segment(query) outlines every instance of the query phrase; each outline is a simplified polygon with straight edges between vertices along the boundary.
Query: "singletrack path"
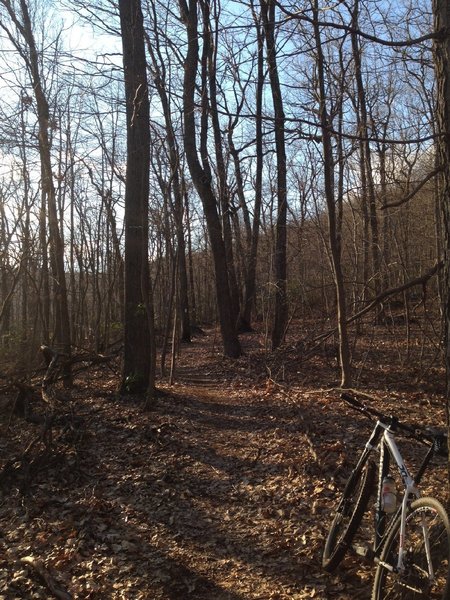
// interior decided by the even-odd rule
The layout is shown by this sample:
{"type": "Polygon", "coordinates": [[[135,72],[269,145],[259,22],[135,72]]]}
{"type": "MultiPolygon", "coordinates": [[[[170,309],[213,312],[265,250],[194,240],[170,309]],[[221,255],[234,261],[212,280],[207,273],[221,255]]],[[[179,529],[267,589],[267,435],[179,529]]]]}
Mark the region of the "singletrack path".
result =
{"type": "Polygon", "coordinates": [[[345,414],[336,394],[314,385],[286,383],[272,365],[266,369],[264,354],[249,351],[257,346],[258,335],[246,337],[246,354],[236,362],[220,358],[212,335],[207,335],[182,348],[172,387],[164,380],[158,384],[163,393],[145,413],[140,399],[118,398],[114,391],[118,381],[107,367],[78,381],[73,398],[74,411],[83,422],[83,434],[74,444],[68,442],[37,475],[24,495],[14,483],[4,489],[0,513],[0,600],[50,598],[49,589],[39,576],[20,561],[27,555],[41,560],[55,582],[75,599],[116,600],[289,600],[312,599],[356,600],[369,598],[374,569],[348,558],[336,576],[326,575],[321,568],[321,553],[331,514],[355,452],[367,435],[359,416],[345,414]]]}

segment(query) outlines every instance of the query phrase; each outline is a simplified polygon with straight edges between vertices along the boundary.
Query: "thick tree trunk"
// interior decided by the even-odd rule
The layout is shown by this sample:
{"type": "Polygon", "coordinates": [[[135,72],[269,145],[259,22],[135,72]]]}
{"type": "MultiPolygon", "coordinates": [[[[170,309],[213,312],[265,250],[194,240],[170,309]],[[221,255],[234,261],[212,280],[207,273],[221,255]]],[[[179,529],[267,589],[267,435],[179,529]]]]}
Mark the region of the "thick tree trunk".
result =
{"type": "Polygon", "coordinates": [[[121,393],[141,393],[147,391],[151,397],[154,391],[154,378],[155,360],[153,326],[153,317],[148,259],[148,215],[150,142],[149,106],[143,20],[140,0],[120,0],[119,5],[122,37],[126,103],[127,131],[127,157],[125,199],[125,261],[124,280],[125,284],[124,351],[123,371],[121,389],[121,393]]]}
{"type": "MultiPolygon", "coordinates": [[[[444,331],[446,378],[446,395],[447,421],[450,435],[450,3],[446,0],[433,0],[433,7],[435,22],[435,31],[442,33],[442,37],[435,41],[435,64],[437,88],[437,117],[438,151],[439,161],[442,171],[438,179],[444,226],[444,291],[444,331]]],[[[448,487],[450,490],[450,463],[449,466],[449,482],[448,487]]]]}

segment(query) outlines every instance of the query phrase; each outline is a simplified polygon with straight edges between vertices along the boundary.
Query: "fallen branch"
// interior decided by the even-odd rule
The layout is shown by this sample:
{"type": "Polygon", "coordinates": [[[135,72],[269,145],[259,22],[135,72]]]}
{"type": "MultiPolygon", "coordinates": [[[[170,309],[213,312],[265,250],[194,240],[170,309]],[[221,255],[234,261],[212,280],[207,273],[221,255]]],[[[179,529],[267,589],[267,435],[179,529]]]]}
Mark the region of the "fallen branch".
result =
{"type": "MultiPolygon", "coordinates": [[[[349,324],[359,319],[379,305],[387,298],[401,293],[413,287],[420,285],[424,286],[444,265],[444,261],[442,260],[436,263],[433,267],[422,275],[407,282],[397,287],[386,290],[377,296],[365,307],[358,312],[346,319],[346,323],[349,324]]],[[[339,328],[335,327],[334,328],[316,337],[311,341],[315,342],[321,342],[336,334],[339,328]]]]}
{"type": "Polygon", "coordinates": [[[38,443],[43,442],[46,451],[49,447],[49,443],[47,439],[49,430],[51,432],[52,419],[45,419],[42,431],[41,431],[31,439],[26,448],[19,457],[12,458],[5,463],[0,471],[0,486],[5,479],[17,472],[21,469],[24,470],[24,465],[27,465],[28,476],[24,484],[28,483],[28,479],[30,474],[31,465],[36,463],[36,459],[28,460],[38,443]]]}
{"type": "Polygon", "coordinates": [[[346,323],[350,323],[358,319],[384,301],[388,297],[401,293],[412,287],[420,285],[425,285],[444,265],[444,261],[442,260],[438,262],[429,270],[422,275],[409,281],[402,285],[385,291],[380,294],[375,298],[363,309],[348,319],[346,323]]]}
{"type": "MultiPolygon", "coordinates": [[[[49,377],[48,370],[51,358],[49,353],[54,352],[49,348],[43,346],[41,350],[45,358],[46,366],[35,370],[30,383],[25,383],[24,378],[24,374],[15,373],[7,374],[0,374],[0,379],[8,379],[9,381],[4,385],[0,386],[0,394],[4,395],[16,393],[14,398],[7,401],[2,408],[10,410],[8,427],[10,424],[13,413],[23,416],[28,414],[24,406],[29,401],[42,399],[42,392],[39,388],[42,384],[42,375],[49,380],[43,382],[48,385],[62,380],[64,376],[57,372],[51,374],[51,378],[49,377]]],[[[122,349],[120,349],[107,355],[92,353],[82,353],[75,355],[70,358],[63,357],[59,364],[81,365],[72,372],[77,374],[90,368],[96,365],[105,364],[116,359],[122,349]]]]}
{"type": "Polygon", "coordinates": [[[443,167],[439,166],[431,172],[420,182],[416,186],[412,191],[405,196],[398,200],[390,203],[385,204],[381,207],[383,211],[384,210],[391,208],[400,206],[406,203],[412,199],[424,186],[427,182],[433,178],[438,174],[443,171],[443,167]]]}
{"type": "Polygon", "coordinates": [[[27,556],[20,559],[20,561],[27,566],[32,568],[37,573],[47,586],[53,595],[60,600],[72,600],[73,596],[68,592],[62,589],[54,578],[50,574],[46,568],[41,560],[36,559],[31,556],[27,556]]]}

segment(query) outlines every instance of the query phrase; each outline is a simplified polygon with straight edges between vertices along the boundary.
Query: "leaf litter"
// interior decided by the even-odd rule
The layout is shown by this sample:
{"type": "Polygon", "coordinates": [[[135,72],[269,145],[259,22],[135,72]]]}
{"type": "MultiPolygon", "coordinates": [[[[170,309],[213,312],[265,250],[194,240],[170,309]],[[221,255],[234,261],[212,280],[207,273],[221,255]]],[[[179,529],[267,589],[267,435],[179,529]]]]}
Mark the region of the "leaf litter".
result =
{"type": "MultiPolygon", "coordinates": [[[[83,435],[73,443],[62,444],[29,482],[12,477],[3,481],[0,490],[0,600],[56,598],[130,600],[301,600],[309,598],[340,600],[369,598],[374,568],[350,556],[333,576],[321,569],[321,553],[334,506],[357,453],[370,431],[363,418],[340,404],[336,390],[322,388],[286,362],[286,371],[298,374],[298,380],[278,383],[266,374],[264,353],[250,350],[237,362],[224,360],[212,352],[210,335],[183,349],[174,386],[160,383],[164,393],[146,413],[138,400],[119,398],[112,392],[118,381],[110,379],[111,371],[101,367],[77,380],[72,400],[76,414],[83,415],[83,435]]],[[[0,469],[32,435],[29,424],[17,418],[8,426],[1,420],[0,469]]],[[[383,408],[423,419],[422,398],[398,393],[394,404],[382,394],[383,408]]],[[[429,421],[444,420],[437,395],[433,411],[427,411],[429,421]]],[[[429,485],[440,496],[445,476],[440,470],[429,485]]],[[[332,373],[314,363],[314,378],[331,381],[332,373]]]]}

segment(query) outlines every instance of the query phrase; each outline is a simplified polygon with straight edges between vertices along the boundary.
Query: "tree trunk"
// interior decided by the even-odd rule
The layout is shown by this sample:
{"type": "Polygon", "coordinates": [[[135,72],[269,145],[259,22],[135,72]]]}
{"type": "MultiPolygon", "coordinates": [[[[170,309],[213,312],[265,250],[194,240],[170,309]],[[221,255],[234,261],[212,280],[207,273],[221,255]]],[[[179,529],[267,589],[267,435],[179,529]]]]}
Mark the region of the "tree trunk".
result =
{"type": "Polygon", "coordinates": [[[245,270],[245,279],[244,298],[238,324],[241,331],[251,331],[251,323],[252,311],[255,305],[256,285],[256,272],[262,200],[263,149],[262,107],[264,90],[264,37],[263,30],[254,15],[255,25],[257,32],[257,78],[256,101],[255,130],[256,160],[254,209],[253,222],[248,242],[247,257],[247,262],[245,270]]]}
{"type": "Polygon", "coordinates": [[[220,126],[217,102],[216,65],[217,39],[213,41],[210,23],[209,2],[203,2],[203,42],[206,48],[207,68],[209,84],[210,112],[214,139],[218,184],[219,203],[221,208],[222,228],[228,271],[231,305],[234,320],[237,321],[240,308],[239,296],[234,257],[232,232],[230,212],[230,192],[227,180],[226,167],[223,152],[223,141],[220,126]]]}
{"type": "Polygon", "coordinates": [[[189,196],[185,189],[186,187],[185,182],[183,182],[184,194],[184,202],[186,217],[187,241],[187,267],[186,271],[189,276],[189,285],[187,289],[190,293],[189,300],[190,312],[194,325],[197,325],[197,308],[195,284],[193,254],[191,232],[191,222],[190,211],[189,196]]]}
{"type": "Polygon", "coordinates": [[[151,397],[154,392],[154,337],[152,333],[153,318],[148,259],[148,207],[149,189],[150,141],[149,106],[143,20],[140,0],[119,0],[119,6],[122,38],[126,104],[127,132],[127,155],[125,201],[125,254],[124,277],[125,290],[124,331],[124,354],[121,393],[141,393],[147,391],[151,397]]]}
{"type": "MultiPolygon", "coordinates": [[[[187,27],[188,41],[188,46],[185,64],[183,101],[184,113],[184,141],[186,158],[193,182],[201,199],[208,229],[213,257],[215,270],[216,295],[222,339],[225,355],[232,357],[238,357],[242,353],[236,330],[236,325],[231,306],[231,299],[225,248],[216,200],[211,183],[211,176],[207,169],[200,163],[197,152],[195,115],[196,109],[194,98],[196,83],[196,77],[199,58],[197,0],[189,0],[189,9],[186,3],[182,3],[182,15],[187,27]]],[[[201,135],[203,149],[207,133],[205,122],[203,120],[201,135]]],[[[202,93],[206,93],[204,77],[202,83],[202,93]]]]}
{"type": "Polygon", "coordinates": [[[277,63],[275,37],[275,0],[261,0],[261,10],[266,42],[270,84],[275,117],[275,141],[277,161],[277,212],[274,261],[275,279],[275,297],[274,320],[272,328],[272,349],[276,349],[283,341],[286,332],[287,318],[287,229],[286,225],[287,219],[287,175],[285,137],[285,118],[282,95],[277,63]]]}
{"type": "Polygon", "coordinates": [[[146,34],[148,50],[151,58],[155,85],[161,101],[164,117],[171,174],[171,184],[174,198],[173,211],[176,232],[179,287],[181,331],[181,341],[191,343],[191,325],[189,299],[189,290],[187,273],[186,246],[183,224],[183,197],[182,176],[180,166],[180,154],[174,130],[172,113],[168,91],[168,83],[166,79],[166,70],[163,57],[160,50],[159,29],[157,14],[152,2],[153,24],[153,40],[146,34]]]}
{"type": "MultiPolygon", "coordinates": [[[[358,123],[358,133],[361,137],[360,142],[360,153],[362,200],[366,208],[371,237],[370,244],[370,250],[372,262],[372,277],[375,297],[379,295],[381,288],[381,259],[378,220],[376,208],[376,198],[369,138],[369,130],[367,110],[366,93],[362,77],[361,52],[357,31],[359,27],[359,0],[355,0],[352,18],[352,48],[355,67],[355,77],[357,89],[358,105],[357,119],[358,123]]],[[[367,280],[363,282],[366,289],[367,280]]],[[[363,242],[368,244],[368,239],[363,242]]],[[[377,320],[381,316],[377,314],[377,320]]]]}
{"type": "MultiPolygon", "coordinates": [[[[443,215],[445,240],[443,244],[444,254],[444,328],[446,379],[446,403],[448,428],[450,434],[450,32],[450,3],[446,0],[433,0],[433,7],[435,23],[435,31],[441,33],[442,37],[437,39],[434,46],[435,54],[435,64],[437,88],[437,125],[439,162],[442,169],[439,179],[439,192],[443,215]]],[[[449,481],[448,488],[450,488],[450,462],[449,465],[449,481]]]]}
{"type": "MultiPolygon", "coordinates": [[[[40,68],[40,58],[35,41],[27,0],[20,0],[20,9],[22,21],[9,2],[2,1],[10,17],[27,46],[27,55],[21,54],[25,58],[32,84],[36,102],[39,131],[38,138],[42,185],[42,201],[47,211],[47,215],[51,255],[51,266],[53,278],[54,296],[55,340],[59,351],[69,356],[71,351],[71,338],[64,255],[64,245],[59,221],[56,194],[53,178],[51,159],[51,145],[49,131],[50,110],[42,82],[40,68]]],[[[71,380],[69,361],[67,361],[65,376],[65,384],[70,386],[71,380]]],[[[41,238],[43,249],[46,244],[42,230],[41,238]]],[[[41,221],[41,227],[46,226],[41,221]]]]}
{"type": "Polygon", "coordinates": [[[22,159],[22,173],[24,188],[24,206],[25,216],[23,226],[23,250],[22,257],[23,272],[21,298],[21,316],[20,339],[20,361],[22,366],[26,368],[31,362],[31,353],[34,348],[30,348],[29,331],[29,290],[30,280],[29,276],[31,261],[31,233],[30,229],[31,219],[31,208],[32,202],[30,198],[30,181],[27,154],[26,139],[26,132],[24,116],[24,109],[22,105],[21,116],[21,140],[20,140],[22,159]]]}
{"type": "Polygon", "coordinates": [[[317,73],[319,93],[319,114],[322,137],[324,168],[324,180],[325,194],[328,212],[329,235],[332,264],[336,295],[338,331],[339,335],[339,359],[341,371],[341,388],[349,387],[351,380],[350,357],[346,319],[346,302],[341,261],[341,247],[340,232],[337,227],[336,210],[334,192],[334,161],[331,134],[332,129],[326,103],[325,80],[325,66],[318,19],[318,1],[314,0],[313,16],[314,22],[314,29],[317,57],[317,73]]]}

